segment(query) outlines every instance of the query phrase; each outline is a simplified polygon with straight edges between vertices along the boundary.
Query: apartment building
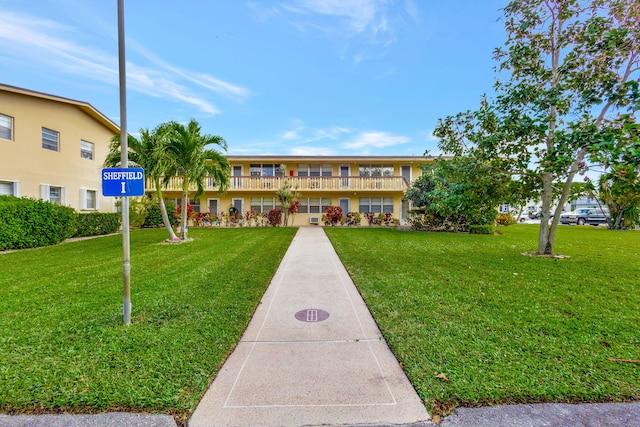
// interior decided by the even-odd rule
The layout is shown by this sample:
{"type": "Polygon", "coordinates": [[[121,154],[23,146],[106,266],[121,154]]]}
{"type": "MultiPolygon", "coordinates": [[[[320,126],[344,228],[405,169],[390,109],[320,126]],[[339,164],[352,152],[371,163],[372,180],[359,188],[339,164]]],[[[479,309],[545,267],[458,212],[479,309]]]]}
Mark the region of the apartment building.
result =
{"type": "Polygon", "coordinates": [[[0,84],[0,194],[30,197],[72,207],[78,211],[113,211],[114,198],[104,198],[101,194],[101,171],[111,138],[120,132],[117,125],[88,103],[7,85],[0,84]]]}
{"type": "MultiPolygon", "coordinates": [[[[217,215],[233,207],[243,213],[253,210],[257,212],[268,212],[272,209],[279,208],[276,191],[287,182],[299,193],[299,210],[292,225],[299,226],[319,223],[322,215],[328,206],[341,206],[344,212],[378,212],[390,213],[402,222],[408,221],[408,202],[402,201],[404,193],[422,172],[421,166],[430,161],[422,156],[228,156],[232,170],[229,190],[220,196],[214,183],[207,183],[205,192],[200,198],[189,201],[196,212],[210,212],[217,215]]],[[[176,177],[164,191],[164,196],[179,204],[181,183],[176,177]]],[[[147,191],[154,191],[149,181],[147,191]]]]}

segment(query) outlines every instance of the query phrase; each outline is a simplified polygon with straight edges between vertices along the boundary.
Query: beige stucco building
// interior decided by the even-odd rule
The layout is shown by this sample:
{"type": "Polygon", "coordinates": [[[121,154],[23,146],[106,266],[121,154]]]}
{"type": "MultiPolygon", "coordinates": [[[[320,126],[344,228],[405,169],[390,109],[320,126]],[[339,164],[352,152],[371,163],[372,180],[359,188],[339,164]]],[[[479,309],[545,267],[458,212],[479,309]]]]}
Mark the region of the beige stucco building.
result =
{"type": "MultiPolygon", "coordinates": [[[[196,212],[210,212],[216,215],[227,212],[232,205],[242,214],[252,210],[263,213],[279,207],[275,192],[287,181],[299,194],[300,208],[294,219],[293,226],[321,223],[320,218],[328,206],[341,206],[344,212],[359,212],[390,213],[404,224],[408,219],[408,202],[402,201],[404,193],[422,172],[421,166],[431,161],[421,156],[227,156],[233,170],[229,189],[225,194],[219,195],[213,183],[207,183],[205,194],[190,201],[196,212]]],[[[174,179],[164,191],[164,196],[179,204],[181,183],[179,179],[174,179]]],[[[148,187],[147,191],[153,191],[153,187],[148,187]]]]}
{"type": "Polygon", "coordinates": [[[108,151],[109,142],[114,135],[119,134],[119,127],[88,103],[11,86],[0,84],[0,194],[30,197],[72,207],[78,211],[113,211],[114,198],[101,196],[101,168],[108,151]]]}
{"type": "MultiPolygon", "coordinates": [[[[11,86],[0,84],[0,194],[30,197],[72,207],[78,211],[114,211],[115,197],[102,197],[101,172],[111,138],[119,133],[119,127],[88,103],[11,86]]],[[[232,171],[228,191],[220,195],[214,183],[208,181],[204,195],[190,201],[196,212],[210,212],[218,216],[233,206],[243,215],[251,211],[264,213],[279,207],[276,192],[287,181],[299,195],[300,207],[292,225],[306,225],[319,223],[328,206],[341,206],[344,212],[361,212],[388,213],[402,222],[407,222],[409,204],[402,200],[404,193],[422,172],[421,165],[431,161],[421,156],[228,156],[232,171]]],[[[164,191],[165,197],[179,204],[181,197],[179,178],[174,178],[164,191]]],[[[150,194],[154,190],[148,181],[146,191],[150,194]]]]}

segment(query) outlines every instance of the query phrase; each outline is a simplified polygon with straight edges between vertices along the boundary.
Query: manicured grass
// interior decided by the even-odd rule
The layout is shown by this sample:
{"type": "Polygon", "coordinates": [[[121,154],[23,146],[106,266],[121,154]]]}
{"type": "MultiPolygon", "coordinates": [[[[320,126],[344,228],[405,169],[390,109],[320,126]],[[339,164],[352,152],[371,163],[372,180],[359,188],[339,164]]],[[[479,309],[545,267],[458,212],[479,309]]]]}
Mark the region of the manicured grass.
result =
{"type": "Polygon", "coordinates": [[[192,411],[218,369],[239,340],[272,277],[296,230],[289,228],[254,228],[250,229],[192,229],[190,235],[195,241],[177,245],[160,244],[166,236],[165,230],[144,230],[131,232],[131,261],[132,326],[122,325],[122,236],[110,236],[55,246],[0,255],[0,412],[49,412],[53,411],[90,412],[121,410],[171,413],[183,419],[192,411]]]}
{"type": "Polygon", "coordinates": [[[406,232],[389,229],[328,229],[327,233],[381,328],[384,335],[428,409],[434,413],[447,412],[455,407],[528,402],[579,402],[640,400],[640,363],[615,363],[606,358],[640,359],[640,232],[621,232],[591,227],[561,227],[558,231],[556,252],[572,257],[568,259],[546,259],[521,256],[523,252],[536,250],[538,226],[516,225],[500,229],[501,235],[480,235],[406,232]]]}

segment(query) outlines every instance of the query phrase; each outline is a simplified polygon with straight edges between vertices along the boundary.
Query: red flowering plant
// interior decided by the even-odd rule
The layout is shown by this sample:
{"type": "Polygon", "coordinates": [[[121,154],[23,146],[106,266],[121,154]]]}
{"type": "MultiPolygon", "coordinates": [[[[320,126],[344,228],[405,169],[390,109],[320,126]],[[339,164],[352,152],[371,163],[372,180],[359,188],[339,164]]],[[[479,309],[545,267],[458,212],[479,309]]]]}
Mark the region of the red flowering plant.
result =
{"type": "Polygon", "coordinates": [[[260,212],[258,212],[254,209],[250,209],[252,210],[245,212],[245,222],[246,226],[252,226],[250,225],[259,226],[260,224],[260,212]]]}
{"type": "Polygon", "coordinates": [[[339,206],[332,206],[326,208],[325,225],[336,226],[334,225],[340,224],[343,214],[343,209],[339,206]]]}
{"type": "Polygon", "coordinates": [[[269,225],[275,227],[281,224],[282,220],[282,211],[279,209],[272,209],[268,214],[268,219],[269,225]]]}
{"type": "MultiPolygon", "coordinates": [[[[198,226],[210,226],[211,224],[211,214],[208,212],[197,212],[199,213],[195,213],[195,220],[198,226]]],[[[189,216],[189,211],[188,214],[189,216]]]]}
{"type": "MultiPolygon", "coordinates": [[[[190,203],[187,203],[187,217],[188,219],[192,219],[194,217],[195,213],[190,203]]],[[[179,220],[181,219],[181,205],[178,205],[174,213],[175,217],[179,220]]]]}
{"type": "Polygon", "coordinates": [[[369,227],[370,226],[376,224],[376,214],[373,212],[368,212],[364,214],[364,215],[368,222],[369,227]]]}

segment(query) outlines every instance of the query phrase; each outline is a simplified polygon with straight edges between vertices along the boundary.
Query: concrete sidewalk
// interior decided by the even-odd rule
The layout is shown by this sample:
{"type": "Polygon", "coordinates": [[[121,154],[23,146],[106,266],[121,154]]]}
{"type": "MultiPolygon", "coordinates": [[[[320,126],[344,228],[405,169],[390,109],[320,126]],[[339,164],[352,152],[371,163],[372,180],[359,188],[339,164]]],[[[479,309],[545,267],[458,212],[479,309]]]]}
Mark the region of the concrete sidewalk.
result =
{"type": "Polygon", "coordinates": [[[376,324],[322,229],[318,227],[301,227],[296,235],[239,344],[223,366],[189,421],[189,427],[212,426],[291,426],[314,425],[379,425],[427,423],[430,418],[419,398],[383,339],[376,324]]]}

